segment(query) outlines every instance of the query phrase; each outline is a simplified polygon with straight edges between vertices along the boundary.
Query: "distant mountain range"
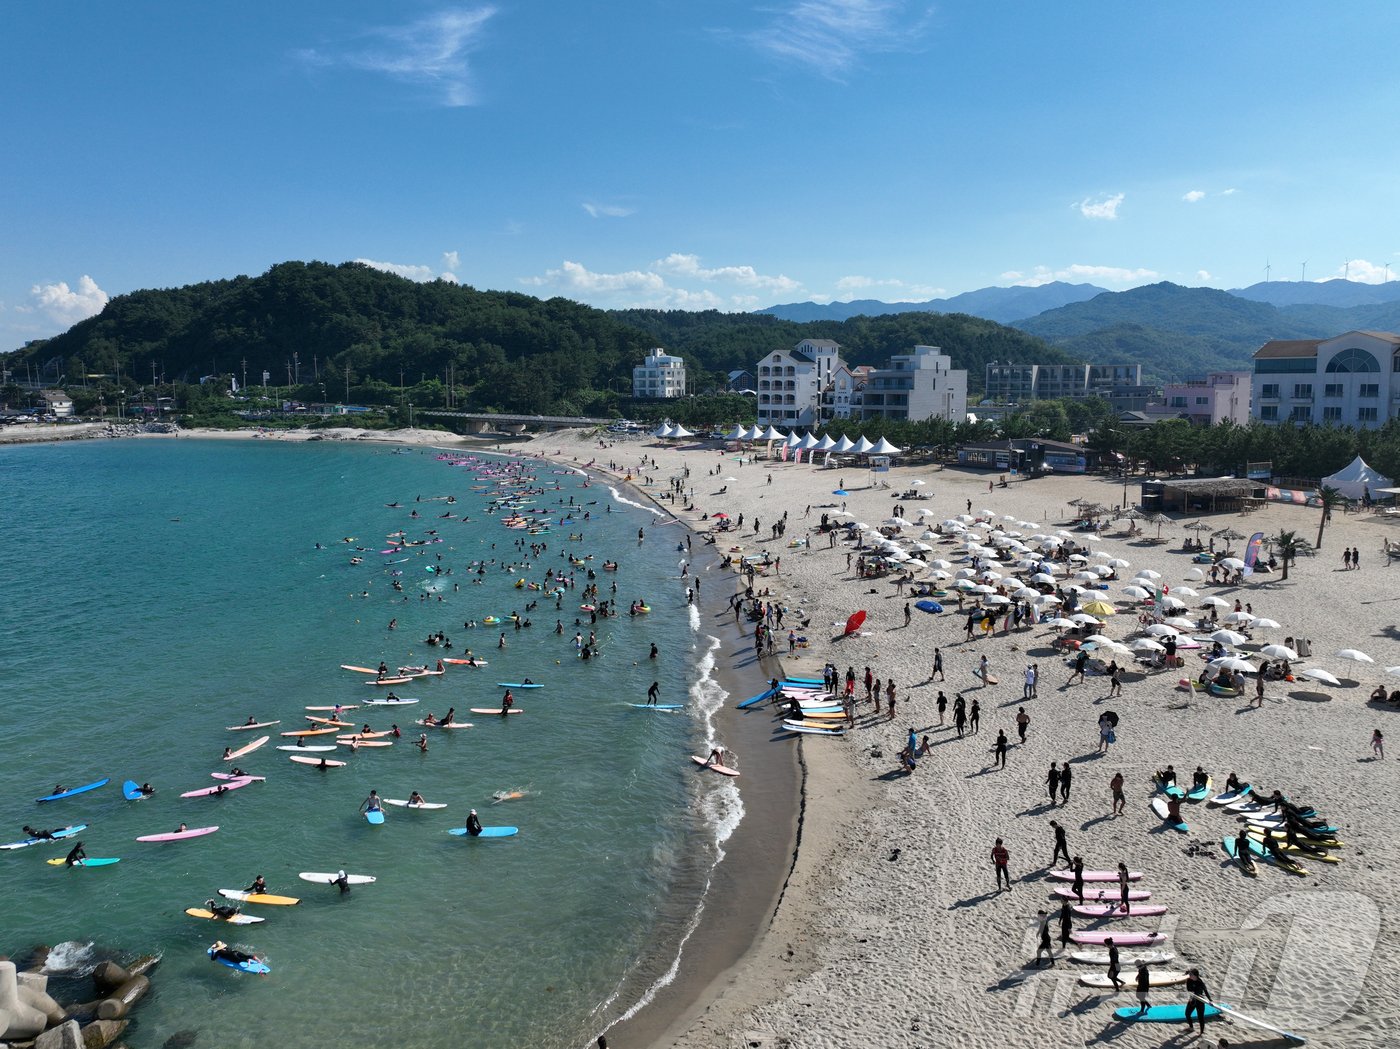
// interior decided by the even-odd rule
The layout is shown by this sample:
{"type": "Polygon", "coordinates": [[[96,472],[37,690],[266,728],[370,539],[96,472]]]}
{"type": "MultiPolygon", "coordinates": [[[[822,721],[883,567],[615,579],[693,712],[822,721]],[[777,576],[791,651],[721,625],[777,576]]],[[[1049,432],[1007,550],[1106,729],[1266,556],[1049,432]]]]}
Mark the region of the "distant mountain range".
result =
{"type": "MultiPolygon", "coordinates": [[[[988,288],[926,303],[892,304],[865,302],[776,306],[760,312],[782,317],[789,311],[847,309],[840,316],[897,312],[962,312],[1002,322],[1039,337],[1077,359],[1101,363],[1141,363],[1146,381],[1168,381],[1214,369],[1250,368],[1252,353],[1267,340],[1283,338],[1324,338],[1354,329],[1400,330],[1400,279],[1377,285],[1337,280],[1324,282],[1268,282],[1230,291],[1207,288],[1189,288],[1165,282],[1120,292],[1058,282],[1035,288],[988,288]],[[1016,309],[1036,310],[1014,316],[1016,309]]],[[[803,314],[803,319],[815,319],[828,314],[803,314]]]]}

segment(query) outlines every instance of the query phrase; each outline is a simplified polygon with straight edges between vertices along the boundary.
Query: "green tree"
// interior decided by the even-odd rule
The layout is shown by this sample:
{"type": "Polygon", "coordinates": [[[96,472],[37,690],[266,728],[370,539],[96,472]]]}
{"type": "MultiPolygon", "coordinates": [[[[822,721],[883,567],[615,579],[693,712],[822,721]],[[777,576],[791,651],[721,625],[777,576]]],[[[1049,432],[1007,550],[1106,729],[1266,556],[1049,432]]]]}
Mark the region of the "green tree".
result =
{"type": "Polygon", "coordinates": [[[1323,536],[1326,524],[1330,521],[1333,510],[1343,502],[1344,497],[1339,490],[1330,486],[1324,485],[1319,489],[1319,498],[1321,506],[1321,514],[1315,548],[1320,551],[1323,547],[1323,536]]]}
{"type": "Polygon", "coordinates": [[[1296,558],[1312,549],[1311,544],[1296,532],[1289,530],[1282,530],[1268,539],[1277,554],[1282,564],[1282,580],[1287,580],[1289,576],[1289,568],[1296,558]]]}

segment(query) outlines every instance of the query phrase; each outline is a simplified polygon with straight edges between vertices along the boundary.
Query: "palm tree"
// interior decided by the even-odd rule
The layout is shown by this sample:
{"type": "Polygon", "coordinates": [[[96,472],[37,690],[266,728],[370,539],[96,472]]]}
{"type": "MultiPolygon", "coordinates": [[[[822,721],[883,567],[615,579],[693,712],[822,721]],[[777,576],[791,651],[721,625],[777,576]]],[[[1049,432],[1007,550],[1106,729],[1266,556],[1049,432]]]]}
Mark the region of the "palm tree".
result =
{"type": "Polygon", "coordinates": [[[1322,549],[1324,529],[1331,517],[1333,509],[1340,505],[1344,499],[1343,494],[1337,489],[1323,484],[1319,491],[1319,495],[1322,512],[1315,547],[1318,551],[1322,549]]]}
{"type": "Polygon", "coordinates": [[[1292,531],[1281,531],[1275,535],[1269,537],[1268,541],[1282,562],[1282,580],[1288,580],[1290,564],[1299,556],[1312,549],[1311,544],[1303,537],[1292,531]]]}

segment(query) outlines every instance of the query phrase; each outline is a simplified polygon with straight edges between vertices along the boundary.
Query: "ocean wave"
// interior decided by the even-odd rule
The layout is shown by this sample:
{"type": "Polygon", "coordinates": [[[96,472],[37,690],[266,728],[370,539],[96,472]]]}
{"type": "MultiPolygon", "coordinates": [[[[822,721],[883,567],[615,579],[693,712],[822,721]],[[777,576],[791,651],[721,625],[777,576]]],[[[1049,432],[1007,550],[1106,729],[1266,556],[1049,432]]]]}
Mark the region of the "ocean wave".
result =
{"type": "Polygon", "coordinates": [[[623,496],[615,486],[608,485],[608,489],[615,501],[627,505],[649,512],[658,517],[663,517],[667,515],[660,509],[631,500],[623,496]]]}
{"type": "Polygon", "coordinates": [[[692,630],[698,632],[700,628],[701,622],[700,615],[698,607],[692,604],[688,608],[690,626],[692,630]]]}
{"type": "Polygon", "coordinates": [[[64,941],[53,946],[43,967],[44,972],[57,975],[85,976],[97,967],[94,958],[94,942],[64,941]]]}

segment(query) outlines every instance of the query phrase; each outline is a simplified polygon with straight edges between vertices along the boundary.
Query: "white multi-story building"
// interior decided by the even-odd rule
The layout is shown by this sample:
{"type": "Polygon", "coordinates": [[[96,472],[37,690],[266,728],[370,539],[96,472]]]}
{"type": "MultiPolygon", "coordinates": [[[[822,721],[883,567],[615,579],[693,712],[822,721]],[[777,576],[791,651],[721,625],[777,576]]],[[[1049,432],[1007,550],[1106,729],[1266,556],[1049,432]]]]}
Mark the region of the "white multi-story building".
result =
{"type": "Polygon", "coordinates": [[[837,371],[846,368],[839,355],[840,346],[832,340],[804,339],[791,350],[774,351],[761,360],[757,367],[757,423],[762,426],[816,426],[825,421],[822,406],[823,394],[833,387],[837,371]]]}
{"type": "Polygon", "coordinates": [[[686,393],[686,373],[684,361],[681,357],[666,354],[662,348],[653,348],[641,364],[633,368],[633,397],[639,399],[668,399],[684,397],[686,393]]]}
{"type": "Polygon", "coordinates": [[[910,353],[892,356],[885,367],[872,370],[865,384],[859,407],[859,417],[864,419],[885,418],[921,421],[937,417],[960,423],[967,417],[967,371],[951,369],[952,359],[937,347],[916,345],[910,353]]]}
{"type": "Polygon", "coordinates": [[[1377,427],[1400,412],[1400,334],[1371,331],[1353,331],[1325,340],[1273,340],[1255,351],[1251,393],[1251,415],[1265,422],[1328,423],[1358,427],[1377,427]]]}

